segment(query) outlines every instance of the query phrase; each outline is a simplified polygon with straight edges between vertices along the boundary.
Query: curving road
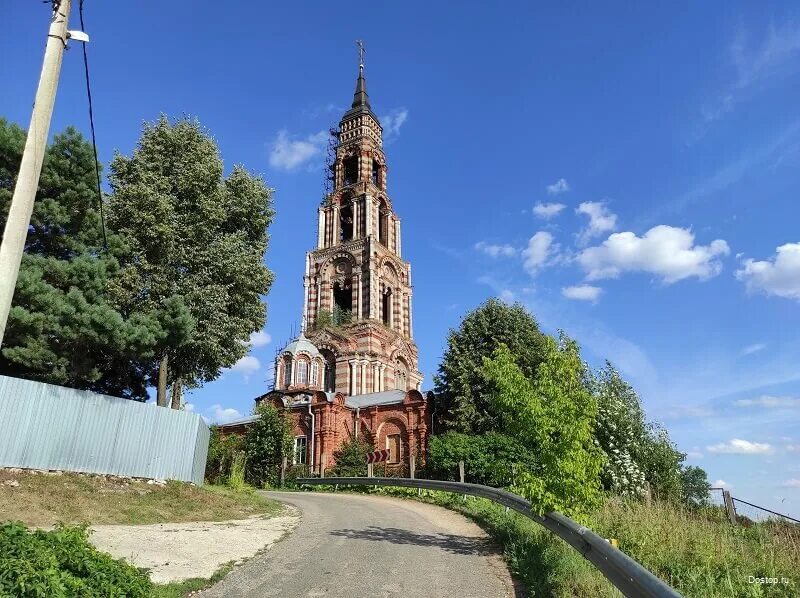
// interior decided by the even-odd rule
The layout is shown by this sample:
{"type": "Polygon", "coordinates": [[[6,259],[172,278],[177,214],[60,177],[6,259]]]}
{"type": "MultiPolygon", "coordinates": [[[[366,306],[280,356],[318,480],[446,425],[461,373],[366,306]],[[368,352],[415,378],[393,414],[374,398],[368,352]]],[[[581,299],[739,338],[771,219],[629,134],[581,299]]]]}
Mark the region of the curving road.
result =
{"type": "Polygon", "coordinates": [[[393,596],[442,598],[450,596],[484,598],[515,596],[512,580],[501,557],[478,526],[459,515],[440,507],[389,497],[336,493],[294,493],[266,492],[267,496],[298,508],[302,514],[301,522],[291,535],[237,568],[221,582],[201,594],[208,597],[389,597],[393,596]]]}

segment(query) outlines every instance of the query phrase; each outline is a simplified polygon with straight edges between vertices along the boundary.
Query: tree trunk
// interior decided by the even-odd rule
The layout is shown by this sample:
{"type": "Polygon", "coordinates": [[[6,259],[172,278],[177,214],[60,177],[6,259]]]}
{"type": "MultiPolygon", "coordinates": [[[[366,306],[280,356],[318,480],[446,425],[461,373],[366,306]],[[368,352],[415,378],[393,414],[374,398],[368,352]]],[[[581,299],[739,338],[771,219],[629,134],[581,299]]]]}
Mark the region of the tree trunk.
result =
{"type": "Polygon", "coordinates": [[[181,408],[181,403],[182,385],[180,376],[178,376],[173,383],[171,404],[171,408],[177,410],[181,408]]]}
{"type": "Polygon", "coordinates": [[[166,388],[167,386],[168,362],[168,356],[165,354],[162,358],[159,365],[159,371],[157,391],[157,405],[163,407],[167,406],[166,388]]]}

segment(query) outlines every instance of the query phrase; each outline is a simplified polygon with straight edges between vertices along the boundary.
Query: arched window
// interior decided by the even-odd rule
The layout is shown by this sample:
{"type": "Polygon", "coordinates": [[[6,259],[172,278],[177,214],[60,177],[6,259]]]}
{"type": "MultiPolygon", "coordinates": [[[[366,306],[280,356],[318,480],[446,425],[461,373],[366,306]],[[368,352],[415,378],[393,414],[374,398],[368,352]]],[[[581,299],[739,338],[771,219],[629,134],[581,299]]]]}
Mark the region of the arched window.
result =
{"type": "Polygon", "coordinates": [[[287,356],[284,360],[284,388],[288,388],[292,383],[292,358],[287,356]]]}
{"type": "Polygon", "coordinates": [[[344,173],[344,179],[343,184],[346,186],[354,184],[358,181],[358,156],[353,155],[344,159],[343,163],[344,173]]]}
{"type": "Polygon", "coordinates": [[[306,386],[308,385],[309,363],[304,359],[298,359],[296,365],[297,369],[296,376],[296,381],[297,385],[306,386]]]}
{"type": "Polygon", "coordinates": [[[382,208],[379,213],[379,221],[378,225],[379,229],[379,242],[384,245],[388,247],[388,225],[389,217],[388,210],[382,208]]]}
{"type": "Polygon", "coordinates": [[[326,392],[335,392],[336,365],[336,358],[332,351],[323,348],[321,351],[324,361],[324,369],[323,390],[326,392]]]}
{"type": "Polygon", "coordinates": [[[383,293],[382,298],[382,319],[383,323],[387,326],[391,326],[392,313],[392,293],[391,288],[386,288],[383,293]]]}
{"type": "Polygon", "coordinates": [[[380,186],[380,173],[381,167],[379,163],[375,160],[373,160],[372,163],[371,180],[374,185],[380,186]]]}
{"type": "Polygon", "coordinates": [[[334,324],[339,325],[349,324],[352,316],[352,286],[347,282],[342,283],[336,282],[333,287],[334,303],[333,318],[334,324]]]}
{"type": "Polygon", "coordinates": [[[314,361],[311,366],[311,387],[318,387],[319,375],[319,366],[317,362],[318,361],[314,361]]]}
{"type": "Polygon", "coordinates": [[[341,207],[339,212],[340,220],[340,242],[348,241],[353,238],[353,209],[352,204],[348,204],[341,207]]]}

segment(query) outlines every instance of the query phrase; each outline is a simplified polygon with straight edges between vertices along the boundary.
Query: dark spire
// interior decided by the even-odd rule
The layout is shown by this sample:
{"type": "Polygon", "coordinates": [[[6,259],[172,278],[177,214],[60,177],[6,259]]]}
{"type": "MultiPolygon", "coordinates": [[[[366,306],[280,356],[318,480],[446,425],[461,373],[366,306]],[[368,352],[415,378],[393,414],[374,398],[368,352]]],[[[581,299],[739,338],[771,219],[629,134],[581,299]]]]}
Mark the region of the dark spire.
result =
{"type": "Polygon", "coordinates": [[[357,108],[363,106],[369,109],[370,107],[368,96],[366,89],[366,84],[363,72],[363,63],[359,67],[359,74],[354,95],[354,99],[351,108],[357,108]]]}

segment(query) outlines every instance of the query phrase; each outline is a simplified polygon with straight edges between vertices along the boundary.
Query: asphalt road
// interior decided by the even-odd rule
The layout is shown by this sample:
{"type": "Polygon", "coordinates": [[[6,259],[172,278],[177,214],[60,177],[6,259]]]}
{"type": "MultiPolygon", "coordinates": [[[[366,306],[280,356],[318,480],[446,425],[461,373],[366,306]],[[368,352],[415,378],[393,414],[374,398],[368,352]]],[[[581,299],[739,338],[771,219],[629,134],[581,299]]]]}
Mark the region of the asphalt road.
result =
{"type": "Polygon", "coordinates": [[[337,493],[291,493],[267,492],[267,496],[300,508],[302,521],[291,535],[234,570],[220,583],[201,594],[206,597],[391,597],[474,597],[486,598],[515,596],[512,581],[502,558],[481,529],[461,516],[440,507],[394,498],[337,493]]]}

